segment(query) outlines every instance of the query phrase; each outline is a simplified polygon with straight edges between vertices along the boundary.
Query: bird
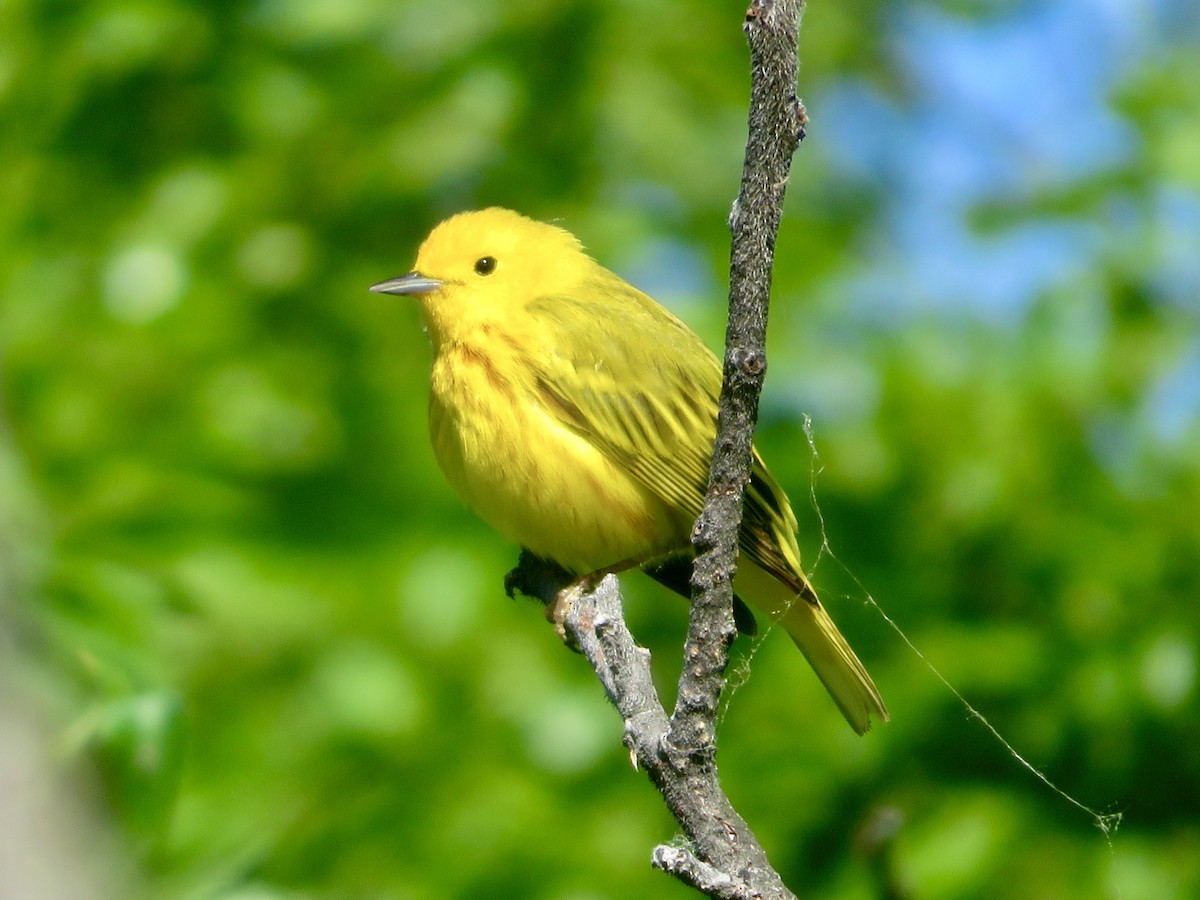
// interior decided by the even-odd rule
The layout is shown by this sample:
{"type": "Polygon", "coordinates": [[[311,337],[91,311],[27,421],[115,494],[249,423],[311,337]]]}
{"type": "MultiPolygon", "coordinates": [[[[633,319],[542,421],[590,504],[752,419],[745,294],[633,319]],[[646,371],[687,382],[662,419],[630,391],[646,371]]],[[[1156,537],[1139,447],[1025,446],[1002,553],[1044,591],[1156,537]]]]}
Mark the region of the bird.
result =
{"type": "MultiPolygon", "coordinates": [[[[666,308],[594,260],[569,230],[494,206],[455,214],[435,226],[418,250],[412,271],[370,286],[371,292],[415,298],[432,347],[428,420],[434,454],[451,487],[468,507],[509,541],[581,578],[642,566],[661,573],[664,561],[690,558],[692,529],[704,503],[722,380],[722,365],[700,337],[666,308]]],[[[737,596],[783,628],[796,644],[854,731],[865,734],[874,718],[887,722],[890,714],[874,682],[821,603],[801,565],[796,519],[786,494],[755,448],[739,538],[739,558],[733,586],[737,596]]]]}

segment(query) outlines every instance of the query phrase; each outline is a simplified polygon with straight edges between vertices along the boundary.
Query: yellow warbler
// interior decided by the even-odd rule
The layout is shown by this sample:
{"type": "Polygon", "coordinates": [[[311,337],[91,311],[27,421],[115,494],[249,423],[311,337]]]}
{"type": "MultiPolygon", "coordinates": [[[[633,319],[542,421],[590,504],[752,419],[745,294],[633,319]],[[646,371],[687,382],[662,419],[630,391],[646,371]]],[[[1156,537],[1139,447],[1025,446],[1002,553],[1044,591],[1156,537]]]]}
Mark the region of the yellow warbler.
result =
{"type": "MultiPolygon", "coordinates": [[[[571,233],[501,208],[459,214],[439,224],[421,245],[413,272],[372,286],[374,292],[416,296],[433,348],[429,421],[435,455],[451,485],[469,507],[510,540],[580,576],[624,569],[690,553],[690,533],[702,506],[715,431],[722,372],[720,362],[695,333],[662,306],[591,259],[571,233]]],[[[740,559],[734,587],[740,597],[781,625],[793,638],[853,728],[865,733],[873,715],[886,721],[889,713],[865,669],[820,603],[801,568],[794,515],[785,494],[756,452],[740,536],[740,559]]]]}

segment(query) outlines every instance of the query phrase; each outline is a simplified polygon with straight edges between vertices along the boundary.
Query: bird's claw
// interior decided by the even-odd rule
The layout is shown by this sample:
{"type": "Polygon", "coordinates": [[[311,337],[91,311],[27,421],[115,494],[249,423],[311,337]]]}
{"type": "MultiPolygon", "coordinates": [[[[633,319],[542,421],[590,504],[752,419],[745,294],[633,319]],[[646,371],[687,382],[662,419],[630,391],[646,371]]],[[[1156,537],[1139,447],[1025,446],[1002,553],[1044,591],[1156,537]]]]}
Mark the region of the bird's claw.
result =
{"type": "Polygon", "coordinates": [[[585,588],[584,582],[580,580],[570,584],[557,593],[552,603],[547,604],[545,608],[546,620],[554,625],[556,633],[565,645],[576,652],[583,652],[574,637],[566,627],[566,620],[574,603],[585,588]]]}

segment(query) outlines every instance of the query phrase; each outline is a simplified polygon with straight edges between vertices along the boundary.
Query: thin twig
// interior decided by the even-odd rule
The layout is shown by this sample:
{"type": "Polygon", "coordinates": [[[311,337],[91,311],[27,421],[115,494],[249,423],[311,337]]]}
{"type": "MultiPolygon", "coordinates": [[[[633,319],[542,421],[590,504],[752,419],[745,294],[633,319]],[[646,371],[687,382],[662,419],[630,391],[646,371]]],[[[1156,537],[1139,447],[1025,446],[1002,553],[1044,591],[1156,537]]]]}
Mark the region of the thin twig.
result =
{"type": "Polygon", "coordinates": [[[747,12],[745,31],[751,52],[752,76],[748,139],[740,191],[731,213],[730,311],[727,330],[723,384],[707,499],[692,539],[698,553],[693,576],[693,599],[676,706],[670,722],[668,742],[672,756],[689,761],[687,778],[699,794],[697,806],[702,815],[679,819],[700,860],[725,873],[754,874],[745,880],[763,896],[790,896],[756,839],[720,790],[715,759],[715,721],[728,663],[728,649],[736,633],[732,612],[732,588],[745,486],[750,480],[752,439],[766,367],[765,339],[775,244],[792,157],[805,133],[806,115],[796,95],[799,18],[803,2],[755,0],[747,12]]]}
{"type": "MultiPolygon", "coordinates": [[[[696,550],[692,606],[675,710],[668,716],[653,686],[648,652],[636,644],[624,621],[617,579],[609,575],[591,592],[579,588],[566,606],[564,630],[592,665],[625,724],[625,742],[635,761],[655,784],[688,839],[688,847],[658,846],[652,864],[709,896],[721,898],[793,898],[757,840],[721,789],[715,758],[715,721],[731,644],[736,632],[731,608],[744,487],[750,479],[752,439],[766,365],[765,338],[774,248],[791,161],[807,121],[796,91],[798,26],[802,0],[754,0],[746,15],[745,31],[753,59],[748,139],[741,187],[730,217],[731,235],[730,310],[717,432],[705,506],[692,537],[696,550]]],[[[525,554],[505,585],[550,602],[571,577],[557,567],[525,554]]]]}

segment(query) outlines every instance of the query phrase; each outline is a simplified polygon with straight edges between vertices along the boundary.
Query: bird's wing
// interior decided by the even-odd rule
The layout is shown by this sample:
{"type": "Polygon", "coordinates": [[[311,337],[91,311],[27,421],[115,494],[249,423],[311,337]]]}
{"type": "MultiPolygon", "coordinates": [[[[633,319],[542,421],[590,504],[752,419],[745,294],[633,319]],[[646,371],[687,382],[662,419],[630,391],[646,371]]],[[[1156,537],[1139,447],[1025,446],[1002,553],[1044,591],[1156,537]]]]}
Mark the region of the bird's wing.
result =
{"type": "MultiPolygon", "coordinates": [[[[721,364],[693,331],[641,292],[607,272],[599,283],[588,284],[579,296],[547,296],[531,301],[525,312],[536,320],[544,343],[532,354],[533,382],[548,412],[624,467],[657,496],[691,520],[700,514],[707,485],[721,383],[721,364]],[[586,323],[586,335],[579,335],[580,323],[586,323]]],[[[796,521],[784,492],[754,451],[752,478],[747,488],[740,545],[755,563],[799,592],[805,583],[795,543],[796,521]]]]}

